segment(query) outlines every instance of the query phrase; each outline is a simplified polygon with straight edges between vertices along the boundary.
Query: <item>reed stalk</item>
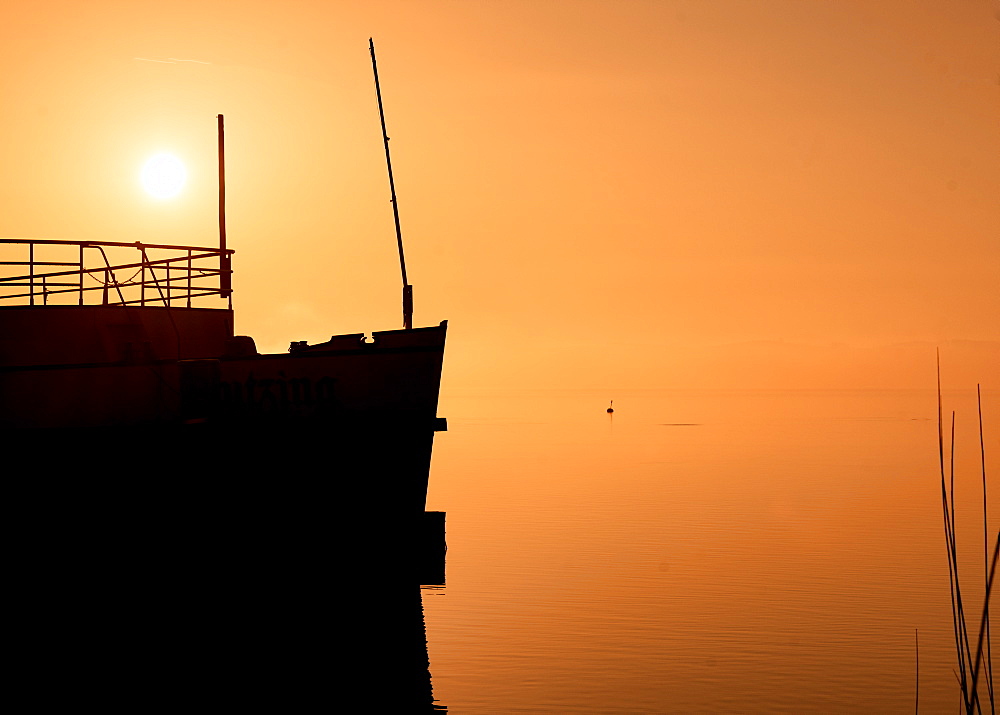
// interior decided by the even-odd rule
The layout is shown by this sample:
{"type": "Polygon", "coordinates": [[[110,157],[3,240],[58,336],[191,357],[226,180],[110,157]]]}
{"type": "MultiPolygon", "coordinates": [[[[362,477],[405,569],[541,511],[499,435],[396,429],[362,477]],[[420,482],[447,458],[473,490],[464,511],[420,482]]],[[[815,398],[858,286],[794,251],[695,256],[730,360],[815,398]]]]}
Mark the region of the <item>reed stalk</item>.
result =
{"type": "Polygon", "coordinates": [[[967,715],[983,712],[979,694],[980,673],[984,673],[989,697],[990,712],[995,715],[995,709],[989,626],[989,606],[1000,549],[1000,531],[997,535],[991,559],[989,553],[989,528],[987,518],[985,454],[981,399],[981,393],[977,385],[977,399],[979,406],[979,424],[982,468],[985,580],[983,609],[974,650],[970,641],[959,572],[955,511],[955,413],[952,412],[950,439],[950,460],[946,471],[944,447],[944,430],[940,370],[940,358],[938,354],[937,367],[938,436],[941,491],[953,622],[953,631],[958,661],[957,679],[959,684],[962,706],[967,715]]]}
{"type": "MultiPolygon", "coordinates": [[[[985,575],[987,585],[991,583],[989,556],[989,533],[987,510],[987,487],[985,449],[981,392],[981,385],[977,384],[977,405],[981,455],[981,468],[983,503],[984,562],[985,575]]],[[[986,651],[985,671],[988,695],[989,695],[991,715],[995,715],[995,699],[993,683],[992,652],[989,612],[989,599],[987,598],[984,608],[986,651]]],[[[994,553],[994,571],[996,557],[994,553]]]]}
{"type": "MultiPolygon", "coordinates": [[[[980,625],[975,662],[973,672],[971,689],[974,695],[977,691],[978,679],[983,654],[984,636],[988,626],[988,610],[990,596],[995,575],[998,557],[1000,553],[1000,533],[998,533],[988,574],[985,590],[983,617],[980,625]]],[[[988,684],[988,689],[992,694],[992,684],[988,684]]],[[[993,705],[991,693],[991,709],[993,705]]]]}

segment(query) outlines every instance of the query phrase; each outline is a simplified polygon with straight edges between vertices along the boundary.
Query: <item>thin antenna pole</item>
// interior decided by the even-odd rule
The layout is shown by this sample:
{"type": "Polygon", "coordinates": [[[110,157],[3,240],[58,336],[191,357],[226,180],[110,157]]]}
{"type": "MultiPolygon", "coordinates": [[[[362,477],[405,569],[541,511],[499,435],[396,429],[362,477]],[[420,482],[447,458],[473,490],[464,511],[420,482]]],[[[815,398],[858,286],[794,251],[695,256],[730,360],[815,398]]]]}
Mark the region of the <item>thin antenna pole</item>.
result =
{"type": "Polygon", "coordinates": [[[232,289],[231,284],[231,261],[227,251],[226,221],[225,166],[224,123],[224,116],[220,113],[217,117],[218,125],[218,152],[219,174],[219,223],[220,245],[220,290],[223,297],[231,298],[232,289]]]}
{"type": "Polygon", "coordinates": [[[387,134],[381,94],[373,39],[370,38],[370,51],[381,124],[391,196],[397,243],[403,286],[403,320],[405,329],[411,329],[413,307],[412,288],[407,279],[400,223],[389,148],[389,138],[387,134]]]}

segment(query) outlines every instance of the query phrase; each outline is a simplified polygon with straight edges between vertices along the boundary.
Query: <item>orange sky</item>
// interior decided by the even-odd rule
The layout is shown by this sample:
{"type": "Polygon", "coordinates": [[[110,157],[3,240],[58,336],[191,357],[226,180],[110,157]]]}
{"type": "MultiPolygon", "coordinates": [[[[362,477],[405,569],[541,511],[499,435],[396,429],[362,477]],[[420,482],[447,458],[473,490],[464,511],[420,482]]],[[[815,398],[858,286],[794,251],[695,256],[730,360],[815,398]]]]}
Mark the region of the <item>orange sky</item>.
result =
{"type": "Polygon", "coordinates": [[[991,0],[760,0],[505,0],[290,2],[14,2],[0,9],[0,236],[210,244],[216,240],[215,114],[226,114],[229,244],[235,249],[237,329],[273,352],[296,340],[399,326],[399,276],[367,43],[376,40],[417,325],[451,321],[445,386],[674,387],[933,387],[933,346],[942,345],[946,384],[1000,388],[1000,5],[991,0]],[[186,162],[191,177],[181,197],[159,202],[144,195],[137,176],[144,159],[169,150],[186,162]]]}

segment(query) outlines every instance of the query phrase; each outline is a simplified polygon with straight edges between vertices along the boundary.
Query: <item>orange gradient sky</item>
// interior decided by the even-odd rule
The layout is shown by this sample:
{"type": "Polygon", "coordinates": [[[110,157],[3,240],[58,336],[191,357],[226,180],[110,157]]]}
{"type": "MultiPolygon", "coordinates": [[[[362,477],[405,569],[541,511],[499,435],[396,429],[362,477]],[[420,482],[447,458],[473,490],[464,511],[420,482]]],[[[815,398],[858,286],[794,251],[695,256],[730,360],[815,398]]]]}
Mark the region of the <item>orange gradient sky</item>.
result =
{"type": "Polygon", "coordinates": [[[418,326],[451,320],[445,386],[599,387],[933,387],[934,346],[941,346],[946,385],[996,388],[1000,351],[1000,13],[995,0],[698,0],[427,0],[316,2],[15,2],[0,8],[0,236],[203,244],[216,243],[215,114],[226,115],[229,245],[235,249],[237,332],[254,336],[262,349],[282,352],[290,341],[399,327],[399,274],[367,41],[375,37],[418,326]],[[189,170],[186,188],[172,201],[149,198],[138,180],[143,162],[161,150],[176,154],[189,170]]]}

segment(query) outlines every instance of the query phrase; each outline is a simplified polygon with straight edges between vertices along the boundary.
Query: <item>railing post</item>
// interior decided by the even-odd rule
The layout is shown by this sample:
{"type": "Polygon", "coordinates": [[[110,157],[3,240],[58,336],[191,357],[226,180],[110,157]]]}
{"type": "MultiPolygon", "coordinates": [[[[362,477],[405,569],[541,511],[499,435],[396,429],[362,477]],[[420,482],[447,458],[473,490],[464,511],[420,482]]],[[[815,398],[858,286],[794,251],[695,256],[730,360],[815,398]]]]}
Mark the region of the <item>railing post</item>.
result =
{"type": "Polygon", "coordinates": [[[79,294],[78,305],[82,306],[84,303],[83,282],[84,284],[84,248],[83,244],[80,244],[79,251],[79,294]]]}
{"type": "Polygon", "coordinates": [[[189,248],[187,252],[187,305],[189,309],[191,306],[192,278],[192,252],[189,248]]]}
{"type": "Polygon", "coordinates": [[[30,295],[29,304],[33,306],[35,304],[34,285],[34,243],[29,243],[29,289],[30,295]]]}
{"type": "Polygon", "coordinates": [[[108,303],[108,287],[110,279],[109,275],[109,271],[106,267],[104,274],[104,283],[102,291],[102,305],[107,307],[108,303]]]}

